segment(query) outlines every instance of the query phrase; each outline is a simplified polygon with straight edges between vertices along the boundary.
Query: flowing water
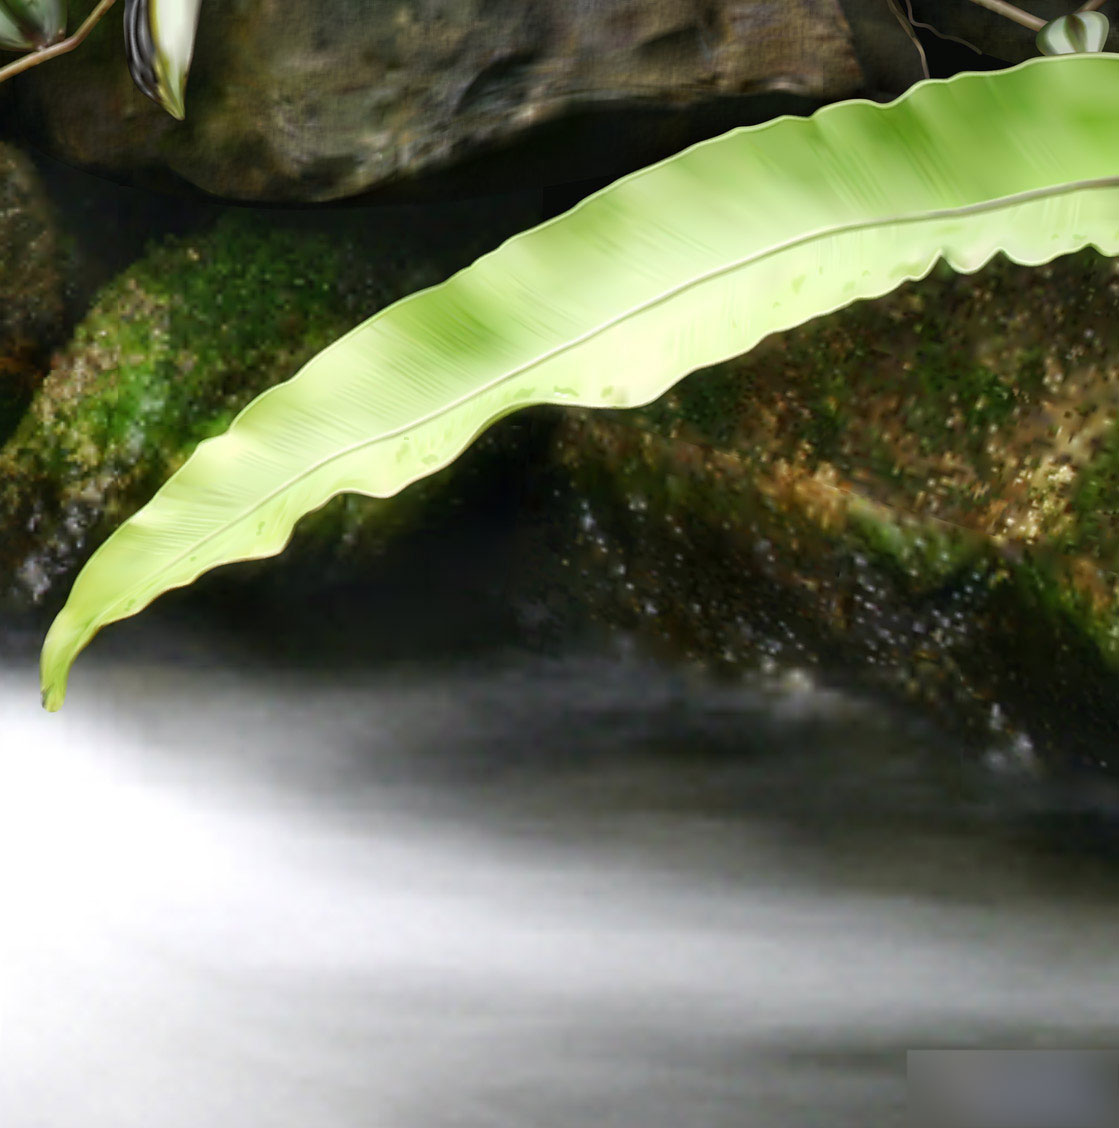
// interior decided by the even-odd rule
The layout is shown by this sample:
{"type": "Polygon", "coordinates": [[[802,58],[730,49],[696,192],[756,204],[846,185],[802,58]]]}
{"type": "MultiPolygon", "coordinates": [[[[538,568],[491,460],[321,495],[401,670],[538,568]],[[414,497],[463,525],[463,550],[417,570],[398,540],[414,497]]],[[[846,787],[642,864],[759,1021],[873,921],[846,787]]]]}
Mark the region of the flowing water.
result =
{"type": "Polygon", "coordinates": [[[717,1128],[902,1124],[906,1048],[929,1046],[1110,1046],[1119,1034],[1115,827],[1119,804],[1104,784],[1046,784],[1022,756],[974,763],[921,723],[798,680],[729,686],[684,677],[614,648],[539,656],[507,647],[455,661],[395,663],[351,671],[267,668],[180,624],[167,645],[156,614],[115,650],[96,648],[81,660],[65,709],[52,716],[39,710],[32,646],[9,637],[0,682],[0,1122],[7,1128],[481,1128],[717,1128]]]}
{"type": "MultiPolygon", "coordinates": [[[[378,581],[390,594],[373,619],[338,622],[344,633],[411,642],[349,667],[285,664],[299,601],[249,631],[278,653],[266,664],[229,639],[152,611],[112,629],[80,659],[65,709],[42,713],[34,661],[40,634],[0,629],[0,1127],[40,1128],[889,1128],[903,1121],[907,1047],[1119,1045],[1118,795],[1100,780],[1056,785],[1013,747],[978,762],[926,724],[800,679],[717,684],[648,663],[618,647],[571,642],[527,649],[474,606],[482,580],[499,588],[526,560],[475,531],[461,552],[435,531],[420,564],[378,581]],[[426,561],[439,558],[446,574],[431,581],[426,561]],[[463,648],[458,636],[503,641],[463,648]]],[[[61,201],[83,239],[120,238],[121,225],[89,222],[112,205],[143,233],[149,212],[79,185],[61,201]]],[[[93,245],[75,305],[118,266],[93,245]]]]}

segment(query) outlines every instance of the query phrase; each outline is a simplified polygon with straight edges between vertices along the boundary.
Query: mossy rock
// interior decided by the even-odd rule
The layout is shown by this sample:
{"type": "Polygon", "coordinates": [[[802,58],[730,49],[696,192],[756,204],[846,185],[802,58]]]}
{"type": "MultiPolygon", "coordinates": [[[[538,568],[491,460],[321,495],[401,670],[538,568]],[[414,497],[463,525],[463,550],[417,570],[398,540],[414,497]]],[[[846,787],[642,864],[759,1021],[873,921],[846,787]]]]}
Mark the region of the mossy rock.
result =
{"type": "MultiPolygon", "coordinates": [[[[200,441],[224,431],[236,414],[261,391],[294,375],[314,354],[387,303],[443,279],[495,236],[474,231],[448,252],[410,257],[397,246],[392,254],[311,230],[268,214],[232,211],[203,234],[168,239],[154,247],[101,291],[44,381],[26,415],[0,455],[0,571],[12,602],[61,601],[62,587],[105,536],[143,505],[200,441]]],[[[301,521],[284,562],[305,558],[358,563],[415,518],[455,473],[454,468],[387,500],[343,495],[301,521]]],[[[250,570],[277,566],[267,561],[239,567],[250,570]]]]}
{"type": "Polygon", "coordinates": [[[992,733],[1063,761],[1103,763],[1119,728],[1119,277],[1116,262],[1088,250],[1035,269],[997,258],[974,276],[959,276],[944,268],[877,301],[860,303],[764,341],[749,355],[691,375],[657,403],[635,412],[571,413],[559,438],[560,457],[590,506],[586,546],[599,563],[599,605],[606,617],[649,631],[670,649],[710,664],[808,666],[916,699],[982,740],[992,733]]]}

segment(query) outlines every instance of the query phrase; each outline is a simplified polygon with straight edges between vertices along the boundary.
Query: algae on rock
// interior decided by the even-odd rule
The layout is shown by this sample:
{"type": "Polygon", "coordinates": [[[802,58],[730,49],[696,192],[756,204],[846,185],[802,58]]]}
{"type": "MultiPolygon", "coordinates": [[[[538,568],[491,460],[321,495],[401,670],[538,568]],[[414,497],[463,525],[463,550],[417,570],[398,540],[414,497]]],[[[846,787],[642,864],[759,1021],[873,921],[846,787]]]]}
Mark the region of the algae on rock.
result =
{"type": "Polygon", "coordinates": [[[672,649],[718,665],[812,665],[917,698],[975,734],[1001,729],[1035,745],[1091,761],[1119,729],[1119,306],[1119,266],[1087,250],[1035,269],[997,258],[974,276],[958,276],[944,267],[880,300],[855,305],[767,339],[746,356],[694,374],[658,402],[636,413],[571,414],[559,438],[561,457],[592,509],[601,609],[613,619],[648,628],[672,649]]]}
{"type": "MultiPolygon", "coordinates": [[[[275,216],[230,211],[207,232],[157,244],[101,291],[0,455],[0,526],[4,531],[0,571],[10,600],[41,602],[57,582],[67,580],[102,539],[140,508],[201,441],[222,431],[248,402],[268,387],[293,376],[309,358],[382,306],[440,280],[525,218],[512,207],[495,230],[474,230],[456,246],[410,254],[404,234],[378,255],[356,235],[348,243],[275,216]]],[[[351,496],[336,498],[300,524],[293,543],[337,561],[372,551],[445,487],[446,473],[388,500],[351,496]]]]}

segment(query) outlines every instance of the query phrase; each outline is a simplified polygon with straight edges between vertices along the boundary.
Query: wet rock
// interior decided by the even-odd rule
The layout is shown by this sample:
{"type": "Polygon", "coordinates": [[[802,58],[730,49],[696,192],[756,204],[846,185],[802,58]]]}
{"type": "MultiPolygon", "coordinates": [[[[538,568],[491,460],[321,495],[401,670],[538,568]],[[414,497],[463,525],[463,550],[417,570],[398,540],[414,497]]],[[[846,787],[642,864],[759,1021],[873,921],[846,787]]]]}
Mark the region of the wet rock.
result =
{"type": "Polygon", "coordinates": [[[971,277],[943,269],[878,301],[861,303],[765,341],[748,356],[694,374],[656,404],[634,412],[570,414],[558,441],[561,459],[583,497],[584,565],[602,615],[644,631],[672,651],[715,666],[803,667],[915,699],[978,739],[992,738],[1068,762],[1108,762],[1119,722],[1119,268],[1090,250],[1033,270],[999,258],[971,277]]]}
{"type": "MultiPolygon", "coordinates": [[[[515,197],[453,208],[454,216],[428,214],[422,228],[408,210],[333,212],[322,221],[332,230],[309,230],[307,216],[231,211],[206,232],[164,240],[104,288],[51,369],[18,429],[0,454],[0,581],[13,605],[60,600],[77,569],[106,536],[145,502],[203,439],[219,434],[248,402],[266,388],[291,377],[313,355],[385,304],[444,279],[534,220],[533,201],[515,197]]],[[[386,501],[350,495],[337,498],[300,524],[289,555],[298,562],[302,550],[338,562],[361,559],[412,518],[450,479],[446,472],[386,501]]]]}
{"type": "MultiPolygon", "coordinates": [[[[176,123],[135,89],[127,72],[118,20],[109,19],[78,50],[18,77],[12,120],[37,146],[73,164],[138,183],[167,187],[178,180],[224,198],[248,201],[317,201],[341,198],[409,179],[470,167],[476,188],[487,192],[591,177],[620,175],[733,126],[852,95],[864,82],[837,0],[601,0],[594,4],[564,4],[549,0],[401,0],[393,5],[331,0],[299,5],[272,0],[243,0],[204,7],[187,98],[188,120],[176,123]]],[[[73,5],[75,22],[92,5],[73,5]]]]}
{"type": "Polygon", "coordinates": [[[56,343],[64,313],[64,255],[53,216],[40,181],[31,162],[15,148],[0,143],[0,439],[10,434],[42,373],[50,347],[56,343]]]}

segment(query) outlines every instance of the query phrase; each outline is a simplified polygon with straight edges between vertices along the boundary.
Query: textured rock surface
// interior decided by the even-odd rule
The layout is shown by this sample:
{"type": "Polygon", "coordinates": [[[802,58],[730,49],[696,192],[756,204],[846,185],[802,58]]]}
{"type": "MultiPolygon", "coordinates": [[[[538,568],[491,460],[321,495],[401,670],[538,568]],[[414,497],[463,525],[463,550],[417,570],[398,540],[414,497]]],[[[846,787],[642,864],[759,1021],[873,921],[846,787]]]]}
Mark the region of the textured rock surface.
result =
{"type": "MultiPolygon", "coordinates": [[[[402,216],[375,211],[333,215],[338,231],[309,232],[306,217],[230,212],[206,233],[165,240],[105,288],[54,365],[0,456],[0,577],[13,603],[43,600],[71,577],[97,544],[150,497],[202,439],[221,432],[247,402],[266,388],[290,377],[315,353],[390,301],[440,281],[536,218],[528,202],[514,196],[482,205],[459,205],[446,231],[430,213],[422,230],[402,216]]],[[[447,480],[445,473],[387,502],[352,495],[336,499],[300,525],[294,546],[320,544],[336,556],[375,550],[388,530],[407,522],[447,480]]]]}
{"type": "Polygon", "coordinates": [[[974,277],[959,277],[944,269],[879,301],[857,305],[765,341],[747,357],[693,375],[656,405],[633,413],[570,415],[560,441],[561,455],[586,499],[583,533],[604,614],[649,631],[675,650],[709,663],[822,667],[836,677],[851,673],[920,700],[978,734],[998,731],[1036,747],[1097,759],[1119,732],[1119,278],[1115,262],[1087,251],[1033,271],[998,259],[974,277]]]}
{"type": "MultiPolygon", "coordinates": [[[[125,67],[119,21],[111,17],[80,49],[18,78],[15,118],[33,142],[70,163],[142,182],[168,184],[172,176],[227,199],[280,201],[335,199],[484,158],[481,185],[487,190],[621,174],[676,151],[685,144],[743,122],[852,95],[863,80],[837,0],[602,0],[574,3],[546,0],[411,0],[374,4],[348,0],[295,4],[274,0],[235,0],[204,7],[188,96],[188,121],[178,124],[135,90],[125,67]],[[548,123],[557,127],[507,161],[495,152],[548,123]],[[575,111],[583,115],[561,126],[558,120],[575,111]]],[[[74,4],[73,21],[92,4],[74,4]]]]}
{"type": "Polygon", "coordinates": [[[0,144],[0,439],[9,432],[40,375],[48,350],[56,341],[62,322],[64,307],[64,262],[57,229],[38,176],[28,159],[12,147],[0,144]]]}

